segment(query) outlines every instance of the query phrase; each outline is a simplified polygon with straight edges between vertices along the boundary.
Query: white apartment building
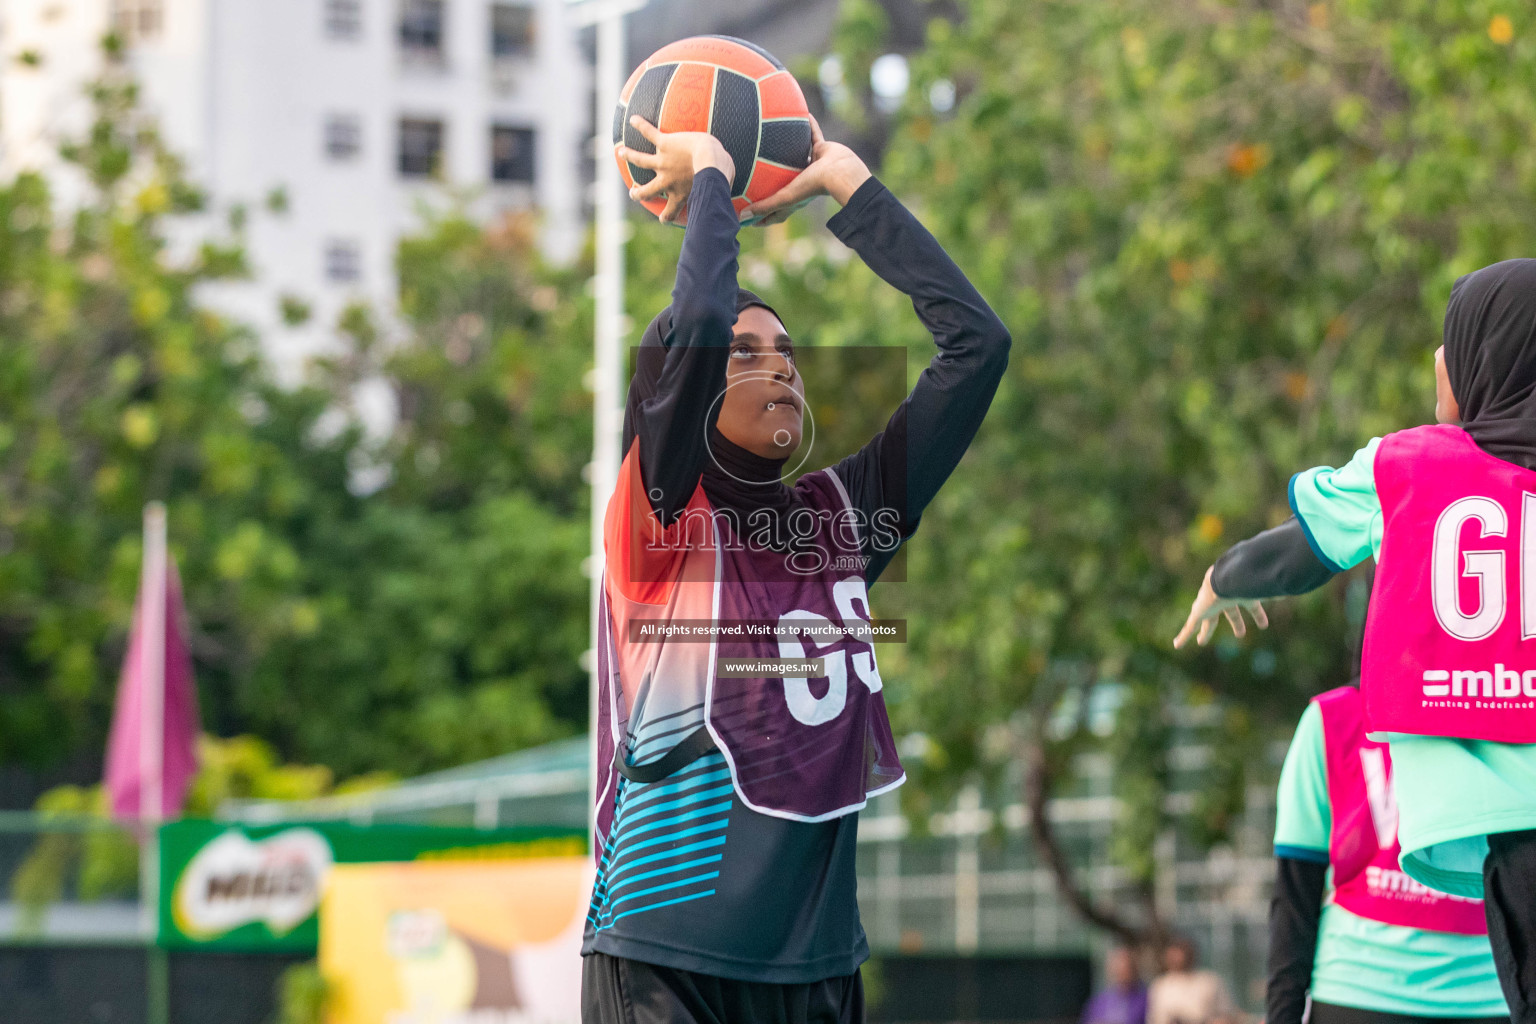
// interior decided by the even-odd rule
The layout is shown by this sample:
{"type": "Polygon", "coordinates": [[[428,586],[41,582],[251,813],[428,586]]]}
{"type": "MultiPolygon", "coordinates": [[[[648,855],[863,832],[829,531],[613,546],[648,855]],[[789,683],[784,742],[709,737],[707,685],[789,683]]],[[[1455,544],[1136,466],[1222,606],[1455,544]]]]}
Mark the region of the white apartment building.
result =
{"type": "Polygon", "coordinates": [[[248,208],[247,249],[256,280],[215,289],[207,300],[257,329],[275,366],[289,378],[331,343],[337,314],[355,298],[389,311],[396,295],[394,256],[398,238],[421,227],[423,209],[459,203],[485,221],[514,209],[537,209],[546,253],[560,261],[574,255],[582,236],[583,141],[592,126],[591,72],[566,21],[565,0],[0,0],[0,176],[31,168],[48,172],[66,203],[77,186],[57,159],[58,141],[86,126],[90,108],[82,89],[101,65],[100,39],[111,29],[124,39],[147,106],[158,118],[166,138],[210,196],[209,218],[197,231],[219,231],[236,205],[248,208]],[[284,300],[309,306],[311,317],[299,327],[285,324],[280,313],[284,300]],[[268,212],[265,202],[279,189],[287,212],[268,212]]]}

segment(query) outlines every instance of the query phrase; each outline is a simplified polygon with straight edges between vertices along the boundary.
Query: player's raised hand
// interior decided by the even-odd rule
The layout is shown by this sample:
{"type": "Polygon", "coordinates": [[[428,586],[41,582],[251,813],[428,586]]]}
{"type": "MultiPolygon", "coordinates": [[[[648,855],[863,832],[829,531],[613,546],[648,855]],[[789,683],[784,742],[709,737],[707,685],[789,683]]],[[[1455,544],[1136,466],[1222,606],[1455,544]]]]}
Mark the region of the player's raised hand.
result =
{"type": "Polygon", "coordinates": [[[620,160],[656,172],[650,182],[630,188],[629,197],[641,202],[664,194],[668,202],[658,217],[664,223],[672,223],[685,206],[692,187],[695,174],[709,167],[719,169],[730,182],[735,176],[734,162],[719,140],[705,132],[663,132],[639,115],[630,117],[630,123],[655,149],[654,154],[619,145],[615,153],[620,160]]]}
{"type": "Polygon", "coordinates": [[[828,194],[841,205],[845,205],[859,187],[870,177],[871,173],[860,157],[848,146],[826,140],[813,115],[810,120],[812,134],[812,163],[779,191],[744,208],[741,213],[742,220],[754,217],[761,218],[763,223],[773,223],[784,218],[797,206],[818,195],[828,194]]]}
{"type": "Polygon", "coordinates": [[[1197,644],[1205,647],[1218,628],[1221,617],[1225,616],[1231,625],[1235,636],[1242,637],[1246,634],[1246,626],[1242,613],[1246,610],[1260,629],[1268,627],[1267,615],[1258,600],[1220,598],[1215,592],[1212,583],[1214,565],[1207,570],[1199,592],[1193,603],[1187,621],[1172,643],[1175,648],[1182,648],[1198,629],[1197,644]]]}

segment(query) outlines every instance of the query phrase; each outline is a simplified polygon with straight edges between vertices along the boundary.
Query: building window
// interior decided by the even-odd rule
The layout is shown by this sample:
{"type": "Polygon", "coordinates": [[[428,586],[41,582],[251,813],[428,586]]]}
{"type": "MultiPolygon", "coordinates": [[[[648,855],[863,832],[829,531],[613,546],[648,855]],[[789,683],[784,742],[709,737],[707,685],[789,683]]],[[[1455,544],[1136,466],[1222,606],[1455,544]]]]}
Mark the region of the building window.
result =
{"type": "Polygon", "coordinates": [[[328,280],[335,283],[354,283],[361,278],[361,255],[359,245],[354,240],[334,239],[326,242],[325,255],[325,275],[328,280]]]}
{"type": "Polygon", "coordinates": [[[492,160],[491,177],[494,182],[532,184],[535,177],[535,131],[530,128],[503,126],[493,126],[492,131],[492,160]]]}
{"type": "Polygon", "coordinates": [[[358,116],[347,114],[333,114],[326,119],[324,131],[324,143],[326,156],[330,159],[338,161],[351,160],[359,155],[361,144],[361,124],[358,116]]]}
{"type": "Polygon", "coordinates": [[[401,175],[411,177],[432,176],[440,174],[444,135],[444,126],[441,120],[413,118],[402,118],[400,122],[399,139],[399,171],[401,175]]]}
{"type": "Polygon", "coordinates": [[[510,3],[496,3],[491,6],[491,49],[493,57],[497,59],[521,58],[532,55],[535,41],[535,11],[527,5],[510,3]]]}
{"type": "Polygon", "coordinates": [[[360,38],[362,29],[362,16],[360,0],[325,0],[325,28],[327,37],[334,40],[354,40],[360,38]]]}
{"type": "Polygon", "coordinates": [[[444,30],[444,3],[440,0],[403,0],[400,24],[400,43],[403,51],[410,56],[441,58],[443,52],[444,30]]]}
{"type": "Polygon", "coordinates": [[[163,0],[114,0],[112,7],[112,25],[114,31],[126,45],[158,36],[162,32],[164,20],[163,0]]]}

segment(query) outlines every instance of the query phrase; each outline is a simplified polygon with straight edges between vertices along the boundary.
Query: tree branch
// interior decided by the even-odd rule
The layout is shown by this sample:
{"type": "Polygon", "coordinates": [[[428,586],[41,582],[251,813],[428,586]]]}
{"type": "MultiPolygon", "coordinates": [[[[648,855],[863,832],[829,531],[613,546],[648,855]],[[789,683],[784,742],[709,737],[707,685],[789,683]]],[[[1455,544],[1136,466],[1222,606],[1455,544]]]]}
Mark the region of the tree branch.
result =
{"type": "Polygon", "coordinates": [[[1035,848],[1055,878],[1059,895],[1081,916],[1090,923],[1111,933],[1131,947],[1156,946],[1166,937],[1166,930],[1157,914],[1149,893],[1142,893],[1147,923],[1143,925],[1134,924],[1114,908],[1097,904],[1078,883],[1075,871],[1061,846],[1048,813],[1052,776],[1042,726],[1037,726],[1024,752],[1024,797],[1035,848]]]}

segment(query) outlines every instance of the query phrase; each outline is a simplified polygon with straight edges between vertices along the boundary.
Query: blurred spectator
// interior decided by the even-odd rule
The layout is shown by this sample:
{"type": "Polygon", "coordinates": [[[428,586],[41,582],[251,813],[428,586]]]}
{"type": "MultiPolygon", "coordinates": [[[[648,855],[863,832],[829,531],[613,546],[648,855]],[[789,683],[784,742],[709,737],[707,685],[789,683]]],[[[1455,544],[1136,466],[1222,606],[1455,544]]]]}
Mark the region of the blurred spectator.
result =
{"type": "Polygon", "coordinates": [[[1189,938],[1179,937],[1171,941],[1163,951],[1163,973],[1152,982],[1148,995],[1147,1024],[1232,1024],[1241,1018],[1222,979],[1213,971],[1197,969],[1195,945],[1189,938]]]}
{"type": "Polygon", "coordinates": [[[1141,981],[1134,953],[1129,947],[1115,947],[1109,953],[1105,961],[1106,986],[1091,998],[1083,1011],[1081,1024],[1146,1024],[1148,1004],[1148,991],[1141,981]]]}

